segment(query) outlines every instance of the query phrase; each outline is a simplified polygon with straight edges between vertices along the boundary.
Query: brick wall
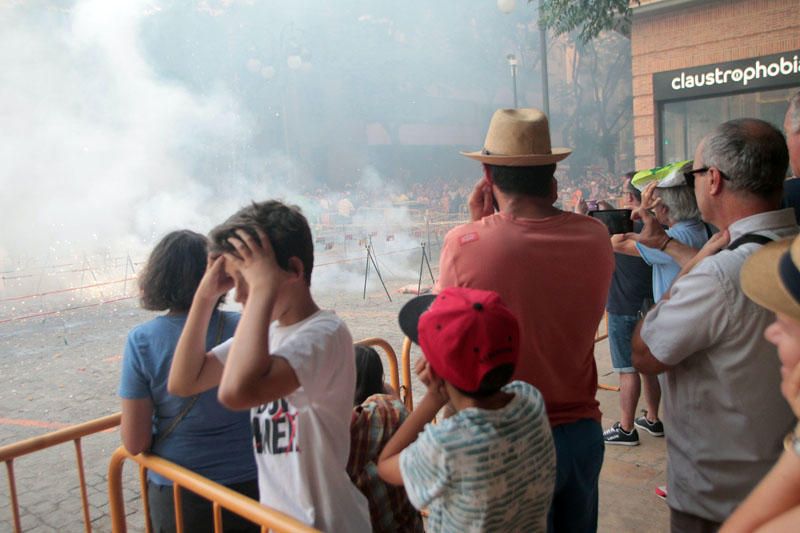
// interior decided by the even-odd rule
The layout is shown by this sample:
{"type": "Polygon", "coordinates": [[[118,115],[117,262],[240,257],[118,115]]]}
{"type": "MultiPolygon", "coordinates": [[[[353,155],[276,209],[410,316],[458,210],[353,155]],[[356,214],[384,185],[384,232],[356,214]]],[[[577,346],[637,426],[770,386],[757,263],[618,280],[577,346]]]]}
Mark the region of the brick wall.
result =
{"type": "Polygon", "coordinates": [[[632,60],[632,85],[636,168],[649,168],[655,165],[656,150],[655,141],[655,109],[653,96],[652,75],[657,72],[730,61],[800,49],[800,7],[797,0],[708,0],[691,4],[669,12],[650,15],[636,15],[635,10],[631,34],[632,60]]]}

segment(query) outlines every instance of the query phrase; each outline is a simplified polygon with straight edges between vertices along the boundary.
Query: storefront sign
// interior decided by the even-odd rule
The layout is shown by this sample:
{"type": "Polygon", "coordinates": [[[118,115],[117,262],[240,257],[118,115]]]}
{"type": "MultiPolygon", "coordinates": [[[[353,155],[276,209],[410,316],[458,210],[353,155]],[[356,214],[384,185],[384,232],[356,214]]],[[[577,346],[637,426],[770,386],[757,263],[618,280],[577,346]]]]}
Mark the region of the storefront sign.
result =
{"type": "Polygon", "coordinates": [[[655,99],[660,101],[718,95],[761,89],[775,89],[783,87],[800,86],[800,50],[785,53],[718,64],[708,65],[666,72],[655,73],[653,78],[655,99]]]}

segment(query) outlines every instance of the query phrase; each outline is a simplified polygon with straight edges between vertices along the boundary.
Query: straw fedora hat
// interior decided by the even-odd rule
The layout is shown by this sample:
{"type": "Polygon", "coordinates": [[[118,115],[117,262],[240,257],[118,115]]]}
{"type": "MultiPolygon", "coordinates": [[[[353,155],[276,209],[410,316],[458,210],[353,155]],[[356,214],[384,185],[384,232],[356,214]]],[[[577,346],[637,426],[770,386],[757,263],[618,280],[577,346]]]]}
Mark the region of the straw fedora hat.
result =
{"type": "Polygon", "coordinates": [[[740,275],[742,288],[746,295],[756,303],[772,311],[785,314],[800,322],[800,271],[798,267],[800,263],[800,237],[792,239],[787,239],[767,244],[749,257],[743,265],[740,275]]]}
{"type": "Polygon", "coordinates": [[[542,111],[534,108],[523,108],[521,109],[500,109],[494,113],[489,126],[483,150],[474,152],[460,152],[465,156],[489,164],[501,166],[537,166],[553,164],[566,158],[572,151],[567,148],[551,148],[548,119],[542,111]]]}

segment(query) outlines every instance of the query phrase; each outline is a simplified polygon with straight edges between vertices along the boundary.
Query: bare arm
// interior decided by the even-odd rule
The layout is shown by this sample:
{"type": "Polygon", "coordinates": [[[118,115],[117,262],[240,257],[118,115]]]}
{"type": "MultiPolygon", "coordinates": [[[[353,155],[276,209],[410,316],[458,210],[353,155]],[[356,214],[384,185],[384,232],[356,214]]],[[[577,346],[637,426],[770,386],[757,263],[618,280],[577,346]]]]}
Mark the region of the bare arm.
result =
{"type": "Polygon", "coordinates": [[[177,396],[190,396],[211,389],[219,384],[222,373],[223,365],[216,357],[206,351],[205,346],[209,321],[220,297],[233,287],[233,281],[223,272],[224,258],[220,257],[209,258],[207,269],[196,292],[183,330],[179,339],[171,365],[168,381],[168,392],[177,396]]]}
{"type": "MultiPolygon", "coordinates": [[[[279,292],[292,283],[305,283],[302,266],[298,269],[283,270],[278,265],[268,237],[259,231],[260,243],[246,232],[238,230],[239,238],[229,241],[235,246],[240,258],[226,253],[225,260],[235,264],[248,284],[250,291],[221,379],[218,395],[221,403],[232,409],[243,409],[273,401],[288,395],[301,386],[296,374],[286,359],[271,354],[269,348],[269,325],[279,292]]],[[[291,258],[290,263],[300,261],[296,258],[291,258]]]]}
{"type": "Polygon", "coordinates": [[[630,233],[626,234],[613,234],[610,239],[613,251],[617,253],[621,253],[627,255],[639,257],[640,253],[636,247],[636,239],[632,236],[636,233],[630,233]]]}
{"type": "Polygon", "coordinates": [[[682,267],[697,254],[699,250],[686,245],[669,237],[664,229],[650,210],[660,202],[660,198],[653,198],[653,193],[658,183],[652,182],[642,193],[642,204],[633,214],[633,218],[640,219],[643,223],[642,231],[637,234],[626,234],[626,237],[632,238],[643,245],[666,253],[682,267]]]}
{"type": "Polygon", "coordinates": [[[129,452],[134,455],[149,450],[152,438],[152,422],[153,406],[152,401],[148,398],[141,399],[122,399],[121,420],[121,433],[122,443],[129,452]]]}
{"type": "MultiPolygon", "coordinates": [[[[730,236],[727,229],[719,232],[712,236],[700,250],[691,258],[681,265],[682,268],[675,280],[692,270],[699,262],[725,248],[730,243],[730,236]]],[[[671,241],[668,247],[672,246],[675,241],[671,241]]],[[[678,242],[677,245],[685,246],[678,242]]]]}
{"type": "Polygon", "coordinates": [[[632,361],[635,368],[641,373],[651,375],[657,375],[670,369],[670,366],[666,365],[654,357],[646,343],[642,339],[640,334],[643,322],[644,321],[640,321],[635,328],[632,338],[632,361]]]}
{"type": "MultiPolygon", "coordinates": [[[[758,531],[796,531],[798,521],[794,521],[792,529],[782,529],[778,527],[770,527],[781,525],[780,517],[792,509],[800,506],[800,458],[792,451],[784,451],[777,463],[728,519],[723,526],[719,533],[730,533],[758,531]]],[[[797,520],[797,511],[793,520],[797,520]]]]}
{"type": "Polygon", "coordinates": [[[403,481],[400,469],[400,455],[402,451],[415,441],[427,423],[433,420],[437,413],[447,402],[446,393],[442,393],[444,386],[439,379],[437,384],[431,386],[420,403],[411,413],[385,446],[378,459],[378,475],[386,482],[393,485],[402,485],[403,481]]]}
{"type": "Polygon", "coordinates": [[[800,522],[800,506],[797,506],[792,509],[782,514],[756,530],[756,533],[796,533],[797,526],[800,522]]]}
{"type": "Polygon", "coordinates": [[[679,266],[683,267],[693,259],[700,250],[673,239],[669,241],[663,251],[669,255],[679,266]]]}

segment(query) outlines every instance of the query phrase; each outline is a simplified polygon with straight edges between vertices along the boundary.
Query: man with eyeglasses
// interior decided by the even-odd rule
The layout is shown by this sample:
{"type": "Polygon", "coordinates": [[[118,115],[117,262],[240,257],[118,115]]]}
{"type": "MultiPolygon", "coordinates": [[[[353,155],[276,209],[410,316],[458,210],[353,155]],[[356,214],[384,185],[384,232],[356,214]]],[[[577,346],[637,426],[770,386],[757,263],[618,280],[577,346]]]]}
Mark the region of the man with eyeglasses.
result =
{"type": "Polygon", "coordinates": [[[796,219],[800,225],[800,178],[800,144],[800,92],[796,92],[790,99],[784,122],[784,131],[786,136],[789,155],[792,178],[786,180],[784,184],[784,194],[781,206],[794,208],[796,219]]]}
{"type": "MultiPolygon", "coordinates": [[[[793,425],[793,415],[781,397],[779,363],[774,347],[765,341],[761,333],[773,319],[772,313],[749,301],[740,288],[739,271],[746,258],[764,243],[798,234],[793,211],[779,208],[789,158],[783,134],[769,123],[756,119],[739,119],[721,124],[702,140],[695,153],[693,168],[684,177],[693,188],[703,220],[721,229],[692,259],[686,261],[682,271],[670,290],[637,327],[632,340],[634,366],[642,373],[661,374],[665,423],[670,429],[667,442],[668,460],[668,501],[672,531],[715,532],[780,456],[783,437],[793,425]]],[[[645,226],[654,237],[659,231],[644,213],[645,226]]],[[[678,247],[676,243],[662,238],[662,248],[678,247]]]]}

